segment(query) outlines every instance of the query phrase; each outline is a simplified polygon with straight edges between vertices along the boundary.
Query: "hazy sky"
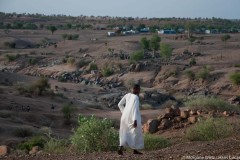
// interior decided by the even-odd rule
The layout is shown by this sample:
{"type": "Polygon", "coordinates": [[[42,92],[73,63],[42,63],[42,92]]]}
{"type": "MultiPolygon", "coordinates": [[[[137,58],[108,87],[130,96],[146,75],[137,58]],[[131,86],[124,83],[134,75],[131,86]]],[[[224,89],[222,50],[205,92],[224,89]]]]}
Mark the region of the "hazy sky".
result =
{"type": "Polygon", "coordinates": [[[0,0],[0,11],[3,12],[31,13],[56,14],[61,14],[77,16],[80,15],[90,15],[99,16],[97,15],[106,16],[115,16],[140,17],[189,17],[193,18],[198,17],[213,17],[235,19],[240,19],[240,0],[120,0],[122,1],[116,0],[0,0]]]}

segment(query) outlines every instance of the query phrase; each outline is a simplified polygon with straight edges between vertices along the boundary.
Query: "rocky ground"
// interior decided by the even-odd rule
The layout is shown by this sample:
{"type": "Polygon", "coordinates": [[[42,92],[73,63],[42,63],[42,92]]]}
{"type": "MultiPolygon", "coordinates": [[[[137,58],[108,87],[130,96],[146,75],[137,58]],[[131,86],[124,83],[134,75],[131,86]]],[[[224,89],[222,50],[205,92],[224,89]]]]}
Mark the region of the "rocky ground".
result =
{"type": "Polygon", "coordinates": [[[62,160],[69,159],[67,160],[88,159],[94,160],[97,159],[102,160],[102,159],[106,160],[123,159],[141,159],[150,160],[148,159],[158,160],[177,159],[175,160],[184,159],[236,159],[240,159],[240,137],[238,136],[236,137],[232,137],[216,141],[202,142],[183,142],[167,148],[155,151],[143,151],[143,155],[133,155],[130,150],[126,151],[123,156],[119,156],[116,152],[96,153],[86,154],[72,154],[74,155],[69,154],[63,155],[65,154],[56,154],[58,155],[50,154],[46,154],[40,153],[34,156],[30,155],[13,155],[4,157],[4,159],[11,160],[19,159],[20,160],[40,160],[44,159],[49,160],[57,159],[62,160]]]}
{"type": "Polygon", "coordinates": [[[63,40],[61,35],[66,32],[62,30],[56,31],[52,36],[48,30],[16,30],[12,29],[10,33],[0,30],[0,133],[0,144],[11,144],[21,142],[24,138],[14,136],[13,131],[20,127],[28,127],[37,132],[43,127],[50,127],[57,136],[65,138],[69,136],[74,128],[74,124],[70,126],[63,125],[63,117],[61,110],[64,104],[72,104],[76,109],[72,117],[76,120],[78,114],[89,115],[94,114],[98,117],[114,119],[118,122],[121,115],[118,109],[117,104],[123,95],[128,92],[131,85],[137,82],[143,87],[140,96],[144,128],[144,132],[160,134],[172,140],[173,146],[155,151],[143,151],[143,156],[134,156],[128,150],[124,156],[119,156],[115,153],[110,152],[106,153],[80,154],[76,155],[57,155],[40,153],[35,156],[22,154],[18,155],[14,153],[3,158],[6,159],[185,159],[195,159],[204,156],[239,156],[240,145],[238,136],[211,142],[187,142],[181,139],[185,129],[197,122],[199,117],[228,116],[239,119],[238,113],[226,112],[214,113],[203,111],[184,110],[186,108],[177,108],[183,106],[183,102],[191,96],[216,96],[238,106],[240,102],[239,96],[240,92],[239,87],[232,84],[229,77],[232,73],[240,71],[238,66],[240,57],[239,52],[240,48],[239,43],[240,38],[239,34],[231,34],[231,38],[225,46],[218,35],[195,35],[205,37],[202,42],[196,42],[190,45],[186,38],[178,38],[172,35],[162,35],[162,43],[169,43],[173,49],[172,58],[167,61],[152,56],[152,51],[146,51],[144,59],[134,64],[129,62],[130,54],[142,48],[139,41],[142,37],[151,38],[152,34],[142,34],[131,36],[106,37],[106,30],[69,30],[69,33],[80,35],[78,40],[63,40]],[[42,76],[48,78],[53,93],[59,95],[54,98],[50,96],[39,96],[32,94],[21,94],[16,89],[18,85],[29,86],[38,80],[42,76]],[[206,79],[192,79],[186,76],[186,70],[197,74],[206,68],[209,73],[206,79]],[[101,73],[106,66],[115,72],[106,78],[101,73]],[[5,46],[5,42],[16,42],[15,48],[9,48],[5,46]],[[7,55],[17,56],[15,61],[8,61],[7,55]],[[193,58],[197,61],[195,65],[188,64],[193,58]],[[96,64],[97,68],[91,69],[90,64],[96,64]]]}

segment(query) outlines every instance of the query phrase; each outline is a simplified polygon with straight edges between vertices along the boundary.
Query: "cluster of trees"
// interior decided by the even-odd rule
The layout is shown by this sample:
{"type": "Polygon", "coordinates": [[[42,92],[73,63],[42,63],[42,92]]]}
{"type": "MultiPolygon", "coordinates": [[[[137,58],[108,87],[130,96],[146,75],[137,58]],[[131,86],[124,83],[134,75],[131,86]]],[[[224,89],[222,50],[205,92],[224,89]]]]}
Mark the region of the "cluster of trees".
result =
{"type": "Polygon", "coordinates": [[[64,43],[66,39],[69,40],[76,40],[80,37],[79,36],[78,34],[62,34],[62,38],[64,39],[64,43]]]}
{"type": "Polygon", "coordinates": [[[3,22],[0,22],[0,29],[29,29],[34,30],[38,29],[38,26],[36,24],[29,22],[25,22],[17,21],[12,23],[8,23],[4,24],[3,22]]]}
{"type": "Polygon", "coordinates": [[[138,61],[144,58],[145,53],[152,51],[152,57],[156,57],[160,56],[161,58],[165,60],[169,60],[172,55],[172,48],[169,44],[163,43],[160,44],[162,38],[157,35],[153,35],[150,39],[148,39],[145,37],[141,38],[140,43],[143,50],[144,51],[138,51],[134,53],[131,54],[130,59],[134,61],[138,61]],[[157,53],[156,55],[156,51],[158,51],[161,53],[157,53]]]}

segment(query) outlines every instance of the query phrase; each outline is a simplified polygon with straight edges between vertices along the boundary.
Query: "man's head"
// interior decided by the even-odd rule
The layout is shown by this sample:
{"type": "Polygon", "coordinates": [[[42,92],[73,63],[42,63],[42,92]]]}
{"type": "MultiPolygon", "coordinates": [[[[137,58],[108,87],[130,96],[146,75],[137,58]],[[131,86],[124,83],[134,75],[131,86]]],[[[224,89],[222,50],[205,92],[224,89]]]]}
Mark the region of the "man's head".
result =
{"type": "Polygon", "coordinates": [[[133,94],[139,95],[140,91],[140,85],[139,84],[135,84],[133,87],[133,94]]]}

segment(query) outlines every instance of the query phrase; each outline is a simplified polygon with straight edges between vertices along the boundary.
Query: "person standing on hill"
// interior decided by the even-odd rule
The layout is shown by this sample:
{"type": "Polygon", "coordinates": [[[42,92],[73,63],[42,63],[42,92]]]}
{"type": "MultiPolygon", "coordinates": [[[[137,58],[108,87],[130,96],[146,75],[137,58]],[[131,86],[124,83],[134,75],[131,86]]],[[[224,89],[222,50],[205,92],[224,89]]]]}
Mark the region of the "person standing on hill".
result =
{"type": "Polygon", "coordinates": [[[133,88],[133,92],[125,95],[118,104],[118,106],[122,114],[121,118],[119,135],[120,141],[120,146],[118,152],[119,155],[123,155],[123,147],[129,147],[133,149],[133,153],[136,154],[143,154],[140,152],[136,150],[145,148],[144,147],[144,143],[142,131],[141,116],[139,108],[139,101],[140,85],[135,84],[133,88]]]}

